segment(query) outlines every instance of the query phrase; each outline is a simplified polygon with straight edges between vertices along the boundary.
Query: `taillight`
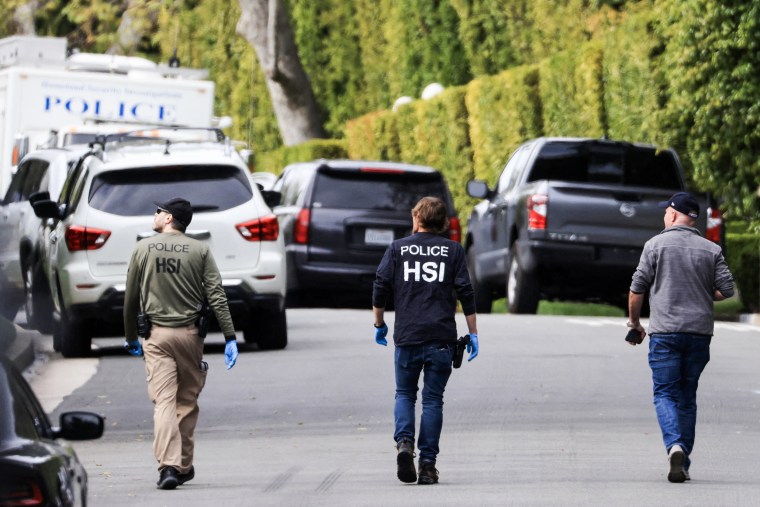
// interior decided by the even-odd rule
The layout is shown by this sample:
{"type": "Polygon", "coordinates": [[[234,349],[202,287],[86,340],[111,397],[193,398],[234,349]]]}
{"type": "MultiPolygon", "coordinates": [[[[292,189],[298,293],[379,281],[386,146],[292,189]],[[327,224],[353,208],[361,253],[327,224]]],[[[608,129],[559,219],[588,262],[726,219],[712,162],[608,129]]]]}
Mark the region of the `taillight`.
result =
{"type": "Polygon", "coordinates": [[[293,237],[293,241],[298,244],[308,244],[308,233],[310,218],[310,210],[307,208],[302,208],[298,214],[294,226],[293,237]]]}
{"type": "Polygon", "coordinates": [[[12,476],[0,478],[0,505],[4,507],[41,506],[45,504],[42,488],[36,479],[20,479],[12,476]]]}
{"type": "Polygon", "coordinates": [[[449,238],[456,242],[461,242],[461,229],[460,222],[458,217],[449,217],[449,238]]]}
{"type": "Polygon", "coordinates": [[[395,174],[403,174],[406,172],[402,169],[381,168],[371,167],[361,167],[359,172],[372,173],[395,174]]]}
{"type": "Polygon", "coordinates": [[[276,215],[269,215],[259,219],[255,219],[244,223],[237,224],[235,227],[244,239],[248,241],[276,241],[279,234],[279,223],[276,215]]]}
{"type": "Polygon", "coordinates": [[[548,196],[543,194],[534,194],[527,199],[527,206],[529,214],[528,221],[528,229],[546,229],[547,210],[548,200],[548,196]]]}
{"type": "Polygon", "coordinates": [[[75,225],[66,226],[65,235],[66,245],[70,251],[95,250],[102,247],[110,236],[111,232],[106,230],[75,225]]]}
{"type": "Polygon", "coordinates": [[[721,243],[721,235],[723,224],[723,220],[722,213],[718,208],[708,207],[707,212],[707,227],[705,237],[709,240],[719,244],[721,243]]]}

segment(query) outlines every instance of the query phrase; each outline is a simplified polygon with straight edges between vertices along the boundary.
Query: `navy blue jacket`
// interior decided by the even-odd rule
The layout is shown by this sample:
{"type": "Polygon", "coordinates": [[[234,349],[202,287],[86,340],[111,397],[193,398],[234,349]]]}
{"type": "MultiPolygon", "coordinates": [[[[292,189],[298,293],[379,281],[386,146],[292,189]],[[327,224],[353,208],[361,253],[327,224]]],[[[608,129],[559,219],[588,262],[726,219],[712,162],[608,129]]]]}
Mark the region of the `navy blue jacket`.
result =
{"type": "Polygon", "coordinates": [[[457,297],[466,316],[476,312],[474,294],[466,264],[464,250],[460,244],[436,234],[421,232],[395,241],[387,249],[377,270],[373,290],[373,306],[384,309],[388,298],[392,293],[395,309],[394,342],[396,346],[416,345],[431,342],[455,342],[457,338],[455,315],[457,297]]]}

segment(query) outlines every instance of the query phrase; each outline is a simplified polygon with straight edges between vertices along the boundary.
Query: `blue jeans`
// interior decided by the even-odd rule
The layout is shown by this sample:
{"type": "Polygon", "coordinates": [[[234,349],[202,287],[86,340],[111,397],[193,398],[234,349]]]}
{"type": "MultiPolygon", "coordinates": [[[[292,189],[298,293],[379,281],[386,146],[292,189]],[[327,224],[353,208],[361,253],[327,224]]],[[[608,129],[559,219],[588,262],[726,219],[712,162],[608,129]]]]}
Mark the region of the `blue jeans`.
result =
{"type": "Polygon", "coordinates": [[[421,462],[435,462],[439,451],[439,442],[443,419],[443,394],[452,370],[452,362],[454,351],[454,345],[436,343],[395,348],[395,363],[396,389],[394,415],[395,419],[395,429],[394,438],[396,442],[406,439],[414,441],[415,433],[415,408],[420,374],[424,372],[422,396],[422,412],[419,436],[417,445],[421,462]]]}
{"type": "Polygon", "coordinates": [[[652,370],[654,401],[658,421],[662,432],[664,445],[668,452],[673,445],[680,445],[688,457],[685,466],[687,470],[690,463],[688,456],[693,450],[697,412],[696,396],[699,378],[710,358],[711,336],[685,333],[674,333],[670,334],[650,334],[649,364],[652,370]]]}

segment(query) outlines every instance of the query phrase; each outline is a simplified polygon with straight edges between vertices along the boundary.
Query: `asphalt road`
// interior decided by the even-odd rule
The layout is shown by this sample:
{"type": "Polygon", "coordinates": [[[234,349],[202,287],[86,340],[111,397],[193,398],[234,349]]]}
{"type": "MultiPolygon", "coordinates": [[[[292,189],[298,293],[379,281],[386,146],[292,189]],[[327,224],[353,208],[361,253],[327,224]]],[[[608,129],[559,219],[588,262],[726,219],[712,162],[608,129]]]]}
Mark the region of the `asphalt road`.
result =
{"type": "Polygon", "coordinates": [[[454,372],[445,395],[444,427],[439,458],[440,484],[433,486],[404,485],[396,479],[393,435],[393,350],[374,344],[371,311],[293,310],[289,312],[289,348],[279,352],[243,350],[234,370],[224,370],[221,336],[211,336],[206,347],[211,370],[201,400],[201,413],[196,436],[196,479],[173,491],[156,490],[157,473],[152,452],[152,406],[147,398],[142,361],[122,354],[119,340],[94,340],[100,348],[95,358],[81,361],[52,358],[33,380],[33,386],[56,417],[62,411],[84,408],[107,416],[107,432],[101,440],[74,444],[89,473],[90,506],[256,506],[577,505],[759,505],[760,501],[757,455],[760,444],[760,380],[757,366],[760,349],[760,326],[717,323],[711,362],[703,375],[699,393],[699,422],[690,483],[667,483],[667,462],[653,408],[646,348],[624,344],[624,319],[487,315],[479,317],[481,356],[454,372]]]}

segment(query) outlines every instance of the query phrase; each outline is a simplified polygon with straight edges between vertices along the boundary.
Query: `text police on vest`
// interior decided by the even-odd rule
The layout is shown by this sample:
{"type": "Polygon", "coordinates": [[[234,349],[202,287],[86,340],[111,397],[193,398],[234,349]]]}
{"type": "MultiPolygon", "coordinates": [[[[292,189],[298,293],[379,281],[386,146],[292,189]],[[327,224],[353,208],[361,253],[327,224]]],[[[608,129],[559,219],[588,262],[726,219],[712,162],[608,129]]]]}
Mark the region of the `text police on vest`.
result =
{"type": "MultiPolygon", "coordinates": [[[[409,281],[412,274],[415,282],[423,281],[428,282],[443,282],[446,264],[442,262],[428,262],[422,263],[419,261],[404,261],[404,281],[409,281]]],[[[401,247],[400,252],[402,257],[406,255],[433,257],[448,257],[448,246],[443,246],[437,245],[429,246],[410,245],[401,247]]]]}
{"type": "Polygon", "coordinates": [[[171,252],[180,252],[185,253],[189,252],[189,245],[185,244],[156,243],[153,243],[148,246],[149,251],[151,250],[171,252]]]}

